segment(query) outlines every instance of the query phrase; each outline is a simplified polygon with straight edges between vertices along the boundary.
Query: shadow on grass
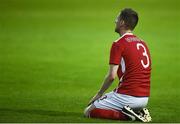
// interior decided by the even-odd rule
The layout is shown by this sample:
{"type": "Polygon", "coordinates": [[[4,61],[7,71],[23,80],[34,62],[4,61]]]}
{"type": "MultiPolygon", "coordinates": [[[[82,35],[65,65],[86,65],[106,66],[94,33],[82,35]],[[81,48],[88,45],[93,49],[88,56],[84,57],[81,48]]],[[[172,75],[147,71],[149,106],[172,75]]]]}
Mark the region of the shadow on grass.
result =
{"type": "MultiPolygon", "coordinates": [[[[77,123],[82,122],[80,123],[85,122],[102,123],[102,122],[107,123],[115,123],[119,122],[126,123],[124,122],[128,123],[128,121],[120,121],[114,120],[102,119],[86,118],[83,116],[83,113],[73,112],[63,112],[59,111],[45,110],[25,109],[18,109],[4,108],[0,108],[0,116],[3,113],[14,113],[29,114],[42,115],[46,116],[59,117],[57,116],[62,117],[69,117],[67,118],[71,117],[76,118],[75,120],[66,120],[56,121],[59,122],[63,123],[66,122],[77,123]],[[81,117],[82,117],[87,120],[82,120],[82,119],[81,117]],[[77,121],[76,119],[79,118],[80,116],[80,120],[78,119],[77,121]]],[[[37,121],[29,121],[32,122],[39,122],[39,120],[37,121]]],[[[23,122],[22,120],[18,122],[23,122]]],[[[51,121],[49,122],[53,122],[55,121],[51,121]]],[[[16,119],[15,123],[17,121],[16,119]]]]}
{"type": "Polygon", "coordinates": [[[26,109],[16,109],[4,108],[0,108],[0,113],[7,112],[14,112],[18,113],[31,114],[45,115],[50,116],[71,116],[78,117],[83,116],[83,113],[73,112],[63,112],[59,111],[45,110],[36,110],[32,109],[34,110],[26,109]]]}

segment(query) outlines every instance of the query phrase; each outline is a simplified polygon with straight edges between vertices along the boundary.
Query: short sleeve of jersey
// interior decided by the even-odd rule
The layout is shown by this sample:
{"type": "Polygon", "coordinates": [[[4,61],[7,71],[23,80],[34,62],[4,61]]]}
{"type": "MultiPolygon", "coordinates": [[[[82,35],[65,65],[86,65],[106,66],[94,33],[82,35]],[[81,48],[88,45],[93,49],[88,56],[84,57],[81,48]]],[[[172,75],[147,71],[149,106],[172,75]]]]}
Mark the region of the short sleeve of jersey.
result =
{"type": "Polygon", "coordinates": [[[123,51],[123,46],[118,44],[117,42],[113,42],[110,52],[110,55],[109,64],[119,65],[121,60],[121,56],[123,51]]]}

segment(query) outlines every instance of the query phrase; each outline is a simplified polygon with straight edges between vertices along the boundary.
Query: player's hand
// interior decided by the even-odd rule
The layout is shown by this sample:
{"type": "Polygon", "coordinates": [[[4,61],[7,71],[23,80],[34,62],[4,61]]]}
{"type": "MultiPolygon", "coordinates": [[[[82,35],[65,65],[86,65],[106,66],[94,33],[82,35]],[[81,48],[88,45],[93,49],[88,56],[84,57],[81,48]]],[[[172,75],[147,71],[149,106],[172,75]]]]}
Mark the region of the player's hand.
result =
{"type": "Polygon", "coordinates": [[[94,102],[94,101],[98,99],[103,95],[99,93],[98,93],[89,101],[88,106],[94,102]]]}

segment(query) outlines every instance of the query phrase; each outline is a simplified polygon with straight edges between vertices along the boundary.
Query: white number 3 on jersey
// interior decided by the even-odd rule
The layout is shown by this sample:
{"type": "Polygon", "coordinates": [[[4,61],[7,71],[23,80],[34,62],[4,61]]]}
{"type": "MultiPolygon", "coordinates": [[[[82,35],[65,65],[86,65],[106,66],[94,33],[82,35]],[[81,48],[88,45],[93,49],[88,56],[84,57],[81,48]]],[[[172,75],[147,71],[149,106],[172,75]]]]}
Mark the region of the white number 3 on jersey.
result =
{"type": "Polygon", "coordinates": [[[138,44],[136,45],[138,50],[141,48],[139,47],[142,47],[144,51],[143,51],[142,55],[145,57],[146,57],[147,61],[146,65],[142,59],[141,62],[141,63],[144,68],[150,67],[149,66],[149,57],[147,53],[146,49],[144,45],[140,43],[136,43],[138,44]]]}

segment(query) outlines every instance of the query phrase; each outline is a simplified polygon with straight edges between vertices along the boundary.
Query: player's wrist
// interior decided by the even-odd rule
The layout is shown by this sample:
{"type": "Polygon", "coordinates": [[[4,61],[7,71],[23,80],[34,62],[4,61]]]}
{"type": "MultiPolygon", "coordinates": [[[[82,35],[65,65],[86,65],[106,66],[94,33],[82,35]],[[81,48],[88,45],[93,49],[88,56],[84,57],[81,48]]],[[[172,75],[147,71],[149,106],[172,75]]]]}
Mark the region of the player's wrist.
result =
{"type": "Polygon", "coordinates": [[[103,92],[102,91],[98,91],[97,95],[98,94],[100,96],[104,95],[103,94],[103,92]]]}

